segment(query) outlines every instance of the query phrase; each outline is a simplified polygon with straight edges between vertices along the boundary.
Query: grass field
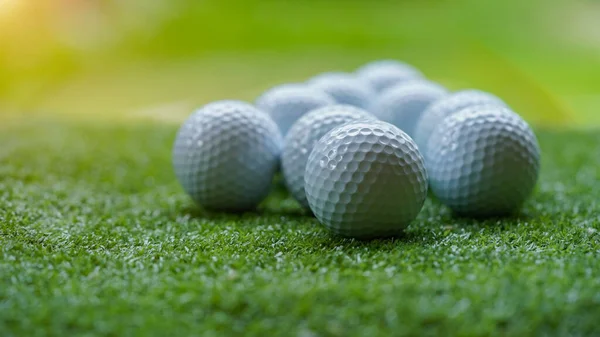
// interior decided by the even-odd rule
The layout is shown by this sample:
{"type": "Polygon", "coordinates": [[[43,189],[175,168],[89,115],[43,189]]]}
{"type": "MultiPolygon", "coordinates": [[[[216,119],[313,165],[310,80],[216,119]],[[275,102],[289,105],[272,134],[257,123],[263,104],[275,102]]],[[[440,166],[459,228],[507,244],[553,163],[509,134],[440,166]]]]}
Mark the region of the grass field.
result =
{"type": "Polygon", "coordinates": [[[131,0],[102,2],[110,14],[105,28],[100,17],[76,17],[74,27],[62,22],[56,38],[44,23],[51,21],[34,3],[24,17],[9,17],[8,6],[0,7],[0,336],[186,336],[259,335],[334,336],[600,336],[600,218],[597,213],[600,194],[600,95],[599,7],[595,2],[566,0],[481,2],[476,0],[446,1],[352,1],[160,1],[131,0]],[[429,77],[453,90],[472,87],[496,93],[534,125],[542,150],[542,172],[536,191],[519,216],[481,221],[455,218],[442,206],[430,200],[403,238],[365,242],[342,239],[331,235],[291,199],[279,181],[257,212],[234,215],[203,212],[189,200],[177,183],[171,168],[171,146],[179,123],[197,106],[216,99],[235,98],[251,100],[272,84],[300,81],[326,70],[350,70],[376,58],[398,58],[418,66],[429,77]]]}
{"type": "Polygon", "coordinates": [[[5,122],[0,133],[0,222],[0,334],[4,336],[73,335],[220,335],[234,333],[282,335],[289,330],[300,336],[421,335],[518,336],[529,335],[584,336],[599,335],[600,295],[600,221],[598,217],[600,138],[596,132],[564,132],[537,130],[543,152],[543,169],[537,191],[519,217],[482,221],[454,218],[442,207],[430,202],[403,238],[362,243],[330,236],[312,217],[303,214],[280,186],[257,212],[240,215],[206,214],[194,206],[176,184],[170,164],[170,149],[177,126],[161,123],[86,123],[54,118],[32,120],[16,118],[5,122]]]}

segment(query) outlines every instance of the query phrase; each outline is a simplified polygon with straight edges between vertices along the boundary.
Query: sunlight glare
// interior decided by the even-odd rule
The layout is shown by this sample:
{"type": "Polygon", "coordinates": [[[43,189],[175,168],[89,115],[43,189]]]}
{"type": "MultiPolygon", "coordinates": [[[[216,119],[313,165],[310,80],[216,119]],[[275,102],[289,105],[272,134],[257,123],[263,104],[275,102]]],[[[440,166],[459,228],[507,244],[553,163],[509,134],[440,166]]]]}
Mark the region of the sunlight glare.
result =
{"type": "Polygon", "coordinates": [[[2,16],[15,12],[16,9],[22,4],[23,0],[0,0],[0,16],[2,16]]]}

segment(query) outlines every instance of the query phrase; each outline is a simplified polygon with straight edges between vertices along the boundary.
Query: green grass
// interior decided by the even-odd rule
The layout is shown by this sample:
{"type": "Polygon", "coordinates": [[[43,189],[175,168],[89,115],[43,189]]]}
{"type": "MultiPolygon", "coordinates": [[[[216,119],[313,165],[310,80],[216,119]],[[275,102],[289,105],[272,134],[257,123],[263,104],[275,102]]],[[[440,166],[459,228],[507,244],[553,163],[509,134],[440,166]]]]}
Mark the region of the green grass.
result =
{"type": "MultiPolygon", "coordinates": [[[[62,32],[35,16],[13,17],[14,22],[27,22],[28,30],[5,29],[8,40],[0,37],[0,212],[0,336],[85,335],[123,336],[258,335],[338,336],[415,336],[438,335],[487,336],[600,336],[600,219],[597,214],[600,191],[600,134],[592,131],[552,131],[557,127],[588,127],[600,124],[600,70],[595,15],[600,7],[583,2],[563,1],[446,2],[431,1],[345,1],[342,11],[337,1],[159,1],[154,8],[141,0],[103,4],[105,27],[81,26],[61,17],[62,32]],[[361,242],[332,237],[316,220],[302,212],[279,183],[257,212],[237,215],[207,213],[194,206],[176,183],[169,160],[176,125],[196,106],[216,99],[233,98],[251,100],[272,84],[303,80],[322,71],[349,70],[376,58],[399,58],[420,67],[427,76],[452,90],[473,87],[495,93],[536,126],[543,153],[543,167],[537,191],[518,217],[480,221],[453,218],[446,209],[430,200],[402,239],[361,242]],[[37,52],[20,51],[22,41],[32,42],[37,52]],[[68,42],[72,32],[80,34],[81,46],[68,42]]],[[[39,10],[41,18],[56,14],[39,10]]]]}
{"type": "Polygon", "coordinates": [[[330,236],[314,219],[302,213],[280,186],[257,212],[238,215],[206,214],[194,206],[177,185],[170,165],[170,148],[176,129],[173,125],[142,123],[67,122],[57,118],[28,120],[16,118],[4,122],[0,134],[0,330],[2,336],[128,335],[149,336],[221,335],[239,333],[269,335],[330,336],[424,335],[513,336],[536,335],[574,336],[599,335],[600,299],[600,221],[597,213],[599,194],[600,136],[596,133],[537,130],[543,153],[543,167],[537,191],[518,217],[483,221],[453,218],[446,209],[430,202],[402,238],[364,243],[330,236]]]}

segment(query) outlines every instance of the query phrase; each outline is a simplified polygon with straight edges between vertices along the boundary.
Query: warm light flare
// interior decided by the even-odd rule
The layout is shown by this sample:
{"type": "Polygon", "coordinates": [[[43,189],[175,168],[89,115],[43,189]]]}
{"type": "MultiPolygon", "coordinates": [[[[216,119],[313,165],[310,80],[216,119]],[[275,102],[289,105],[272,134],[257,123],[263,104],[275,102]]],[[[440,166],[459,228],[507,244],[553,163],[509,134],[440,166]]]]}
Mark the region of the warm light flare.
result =
{"type": "Polygon", "coordinates": [[[0,0],[0,17],[11,14],[16,12],[23,2],[23,0],[0,0]]]}

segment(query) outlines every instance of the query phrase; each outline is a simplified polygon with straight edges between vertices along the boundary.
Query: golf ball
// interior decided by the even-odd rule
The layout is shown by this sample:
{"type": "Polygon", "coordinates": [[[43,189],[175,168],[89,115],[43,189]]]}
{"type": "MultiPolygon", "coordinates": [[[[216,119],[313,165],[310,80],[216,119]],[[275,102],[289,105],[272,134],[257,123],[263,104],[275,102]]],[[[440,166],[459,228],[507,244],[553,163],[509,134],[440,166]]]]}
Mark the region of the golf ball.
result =
{"type": "Polygon", "coordinates": [[[498,106],[477,106],[467,108],[446,118],[433,132],[428,143],[427,152],[430,185],[434,194],[457,214],[476,217],[506,215],[518,210],[532,191],[537,181],[540,165],[540,152],[536,137],[526,122],[517,114],[506,108],[498,106]]]}
{"type": "Polygon", "coordinates": [[[247,103],[236,101],[221,101],[206,105],[193,113],[181,127],[175,139],[172,158],[175,173],[183,189],[200,205],[208,209],[224,211],[242,211],[254,208],[267,196],[277,166],[282,144],[282,138],[276,124],[266,114],[247,103]]]}
{"type": "Polygon", "coordinates": [[[347,123],[332,130],[323,136],[315,146],[309,157],[305,172],[305,191],[311,210],[323,225],[338,235],[363,239],[391,236],[401,233],[420,211],[426,198],[427,190],[427,175],[422,157],[412,139],[397,127],[385,122],[374,120],[347,123]]]}
{"type": "Polygon", "coordinates": [[[345,104],[355,106],[360,108],[367,109],[376,92],[371,88],[369,84],[360,80],[355,76],[351,74],[341,73],[325,73],[312,78],[308,81],[308,85],[317,89],[325,92],[331,96],[339,104],[345,104]]]}
{"type": "Polygon", "coordinates": [[[282,164],[282,169],[286,185],[292,196],[305,208],[309,207],[304,188],[304,176],[307,160],[314,146],[319,140],[323,136],[332,129],[348,122],[357,120],[370,118],[375,119],[373,115],[359,108],[347,105],[332,105],[313,110],[300,118],[292,127],[286,136],[285,140],[285,144],[281,158],[282,164]]]}
{"type": "Polygon", "coordinates": [[[394,85],[409,80],[424,78],[424,75],[416,68],[408,64],[399,61],[391,60],[379,60],[367,64],[363,66],[356,71],[357,76],[362,80],[370,84],[372,88],[379,92],[381,92],[394,85]]]}
{"type": "Polygon", "coordinates": [[[286,84],[271,89],[262,94],[256,101],[257,108],[268,113],[278,126],[282,134],[285,135],[296,120],[309,111],[327,105],[335,104],[335,100],[328,94],[321,90],[302,84],[286,84]]]}
{"type": "Polygon", "coordinates": [[[386,90],[377,97],[373,103],[371,110],[379,119],[393,124],[401,129],[410,136],[413,137],[417,121],[421,118],[422,113],[427,109],[429,105],[447,95],[447,90],[439,84],[424,80],[413,80],[398,84],[386,90]]]}
{"type": "Polygon", "coordinates": [[[470,106],[487,105],[491,105],[506,106],[506,104],[499,98],[492,94],[478,90],[473,89],[469,89],[456,92],[442,98],[434,102],[423,112],[421,117],[417,123],[414,133],[414,139],[422,153],[425,154],[427,142],[434,128],[447,117],[470,106]]]}

